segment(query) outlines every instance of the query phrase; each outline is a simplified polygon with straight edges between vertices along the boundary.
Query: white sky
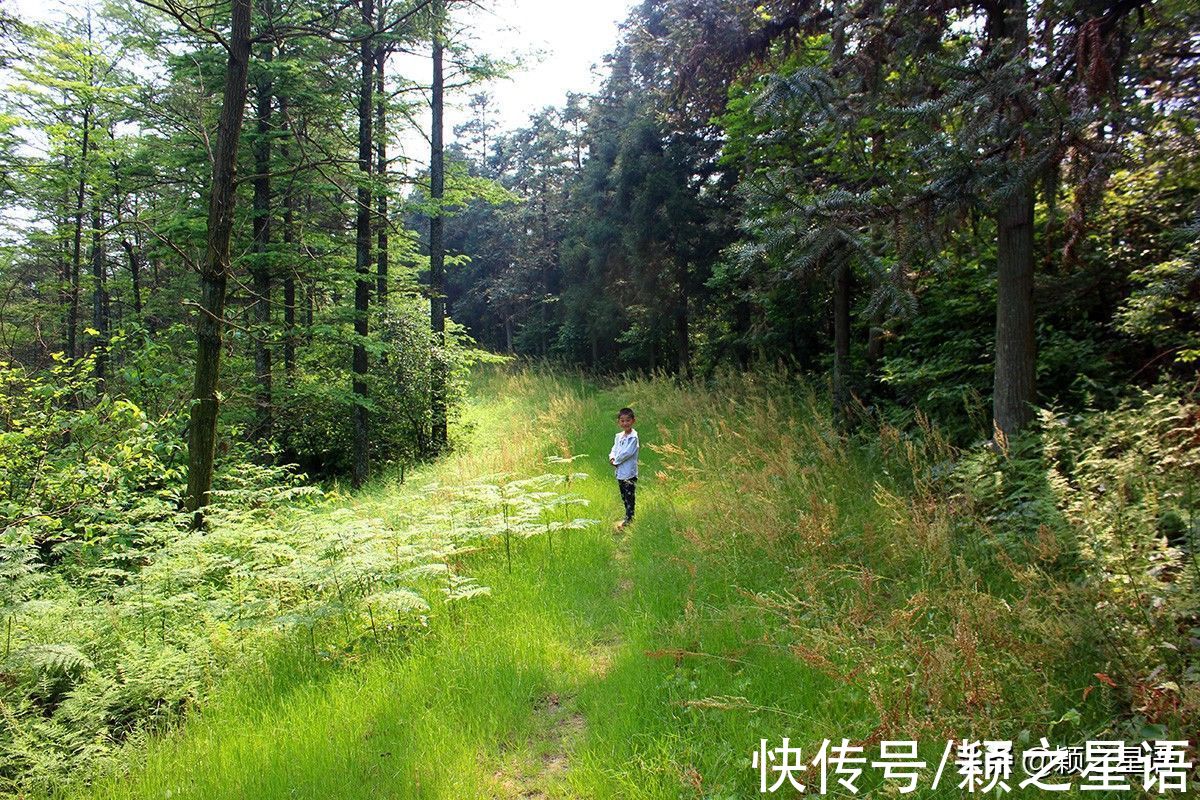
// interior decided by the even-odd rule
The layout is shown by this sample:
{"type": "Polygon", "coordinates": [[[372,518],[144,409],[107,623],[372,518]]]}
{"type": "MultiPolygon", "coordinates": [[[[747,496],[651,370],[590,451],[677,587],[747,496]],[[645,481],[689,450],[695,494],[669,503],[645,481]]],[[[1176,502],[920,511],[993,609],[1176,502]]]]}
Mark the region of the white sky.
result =
{"type": "Polygon", "coordinates": [[[492,91],[503,109],[502,124],[505,128],[518,127],[526,121],[529,114],[545,106],[560,104],[568,91],[587,91],[596,85],[591,70],[616,44],[618,25],[627,15],[635,0],[482,0],[483,10],[474,10],[462,18],[476,34],[481,50],[499,56],[524,51],[541,50],[545,57],[515,74],[513,79],[499,82],[492,91]]]}
{"type": "MultiPolygon", "coordinates": [[[[455,96],[447,95],[445,141],[453,141],[453,126],[466,120],[468,114],[452,105],[465,106],[470,95],[486,89],[493,97],[497,122],[503,130],[524,126],[530,114],[547,106],[562,105],[568,92],[589,92],[600,85],[602,58],[616,45],[619,23],[625,19],[635,0],[481,0],[478,7],[458,11],[453,20],[472,36],[471,47],[498,58],[521,57],[525,64],[508,78],[455,96]]],[[[431,59],[409,56],[396,58],[394,67],[406,76],[427,85],[431,75],[431,59]]],[[[403,155],[427,164],[429,147],[417,132],[400,140],[403,155]]],[[[430,121],[426,115],[420,124],[427,132],[430,121]]]]}
{"type": "MultiPolygon", "coordinates": [[[[587,92],[597,87],[599,74],[592,70],[616,44],[617,27],[636,0],[478,0],[478,7],[457,9],[455,19],[473,35],[472,47],[496,57],[507,58],[519,53],[528,64],[507,79],[447,98],[445,141],[453,142],[453,126],[465,120],[465,111],[451,107],[457,103],[465,106],[469,94],[486,88],[494,97],[497,120],[502,128],[511,129],[526,124],[529,114],[546,106],[561,105],[568,91],[587,92]]],[[[0,0],[0,7],[30,21],[44,19],[66,4],[78,11],[86,8],[86,2],[63,3],[59,0],[0,0]]],[[[397,57],[389,69],[417,81],[429,83],[431,69],[429,57],[407,56],[397,57]]],[[[416,132],[399,141],[403,154],[423,163],[428,160],[427,146],[416,132]]],[[[428,127],[427,115],[421,125],[428,127]]]]}

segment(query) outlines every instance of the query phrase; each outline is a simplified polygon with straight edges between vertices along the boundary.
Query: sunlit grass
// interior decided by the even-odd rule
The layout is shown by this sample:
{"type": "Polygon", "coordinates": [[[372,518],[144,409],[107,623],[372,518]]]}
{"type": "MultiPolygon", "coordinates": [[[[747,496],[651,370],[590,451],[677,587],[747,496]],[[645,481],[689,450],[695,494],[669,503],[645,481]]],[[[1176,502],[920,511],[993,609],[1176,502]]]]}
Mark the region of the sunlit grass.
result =
{"type": "Polygon", "coordinates": [[[1082,605],[1033,560],[1009,564],[965,559],[989,533],[946,498],[927,468],[949,453],[933,432],[911,436],[885,429],[848,441],[837,435],[818,401],[800,386],[770,377],[719,381],[714,388],[645,379],[602,390],[574,380],[527,371],[481,375],[458,451],[405,479],[387,478],[345,503],[399,526],[404,507],[432,481],[450,485],[489,475],[525,476],[562,468],[592,475],[571,485],[602,525],[516,541],[510,566],[496,545],[466,557],[461,566],[493,590],[492,596],[432,610],[427,628],[367,652],[321,663],[302,647],[275,652],[265,665],[228,682],[178,733],[151,741],[125,774],[97,786],[91,796],[196,798],[515,797],[613,798],[746,797],[757,791],[749,756],[759,739],[789,737],[810,751],[824,739],[916,738],[932,743],[954,737],[1015,739],[1025,731],[1065,741],[1103,728],[1112,712],[1102,689],[1089,692],[1099,656],[1082,605]],[[643,445],[637,519],[629,533],[613,535],[621,504],[606,459],[618,407],[634,406],[643,445]],[[1078,725],[1057,722],[1072,707],[1083,714],[1078,725]],[[567,467],[545,459],[585,453],[567,467]]]}

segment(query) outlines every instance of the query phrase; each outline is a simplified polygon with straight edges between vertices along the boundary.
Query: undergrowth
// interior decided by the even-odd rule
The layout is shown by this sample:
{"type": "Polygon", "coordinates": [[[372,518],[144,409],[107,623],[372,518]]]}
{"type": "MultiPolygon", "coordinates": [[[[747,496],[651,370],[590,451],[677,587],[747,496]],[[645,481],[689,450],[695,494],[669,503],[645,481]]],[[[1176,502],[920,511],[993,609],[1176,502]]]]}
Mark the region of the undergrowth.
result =
{"type": "Polygon", "coordinates": [[[9,502],[0,534],[0,792],[38,792],[101,770],[123,743],[162,731],[204,700],[223,676],[287,648],[315,661],[338,662],[418,636],[433,612],[489,592],[459,566],[462,554],[493,547],[511,551],[513,541],[581,528],[581,501],[567,491],[578,476],[566,467],[532,477],[474,470],[469,479],[443,484],[434,473],[402,499],[392,496],[385,519],[339,495],[308,486],[288,470],[235,461],[224,470],[203,530],[192,530],[189,514],[177,512],[179,487],[157,458],[159,431],[134,404],[117,402],[82,408],[36,401],[50,385],[21,375],[26,402],[14,424],[17,394],[9,395],[9,428],[0,441],[0,457],[28,462],[7,473],[9,502]],[[55,454],[51,440],[70,433],[68,452],[55,454]],[[91,419],[105,436],[102,444],[78,422],[91,419]]]}
{"type": "MultiPolygon", "coordinates": [[[[736,798],[757,791],[749,756],[762,738],[777,746],[785,735],[811,756],[824,738],[871,746],[885,739],[916,739],[924,745],[965,738],[1077,744],[1089,739],[1195,738],[1192,469],[1194,413],[1188,404],[1149,396],[1111,412],[1064,419],[1047,414],[1033,433],[1003,450],[955,448],[921,418],[909,429],[863,424],[850,436],[836,429],[820,392],[779,374],[729,374],[704,384],[640,378],[607,388],[541,372],[481,372],[456,453],[424,471],[378,482],[358,496],[304,499],[312,508],[289,512],[294,540],[364,542],[309,566],[324,573],[319,597],[298,605],[283,650],[224,672],[201,713],[172,734],[127,746],[112,777],[81,793],[95,797],[411,797],[736,798]],[[606,454],[617,408],[634,406],[643,448],[636,521],[622,538],[579,518],[620,513],[606,454]],[[381,553],[408,532],[441,555],[414,567],[381,553]],[[445,605],[456,576],[473,576],[493,592],[477,602],[445,605]],[[393,590],[413,605],[404,625],[371,605],[370,598],[393,590]],[[420,578],[411,596],[404,581],[361,579],[362,559],[420,578]],[[316,644],[305,638],[315,618],[316,644]]],[[[225,618],[213,613],[227,651],[252,642],[229,617],[275,601],[269,591],[232,603],[225,580],[225,618]]],[[[164,626],[126,605],[123,640],[161,640],[164,626]]],[[[894,791],[864,773],[863,791],[894,791]]]]}
{"type": "Polygon", "coordinates": [[[1191,733],[1200,705],[1200,572],[1195,556],[1200,545],[1197,480],[1200,463],[1200,410],[1190,399],[1140,392],[1109,410],[1072,415],[1043,411],[1032,432],[1003,452],[984,451],[965,461],[959,479],[977,517],[993,528],[1011,553],[1015,548],[1034,552],[1060,584],[1069,581],[1087,599],[1101,638],[1107,671],[1099,678],[1129,712],[1125,727],[1142,736],[1191,733]]]}
{"type": "MultiPolygon", "coordinates": [[[[1109,716],[1109,706],[1086,696],[1103,664],[1103,643],[1092,621],[1097,596],[1057,572],[1057,550],[1036,537],[1009,549],[997,527],[984,521],[971,501],[958,453],[927,423],[906,432],[886,425],[843,436],[811,389],[777,376],[728,376],[711,388],[675,387],[665,382],[635,382],[627,390],[642,408],[656,408],[659,481],[673,496],[689,579],[686,607],[672,638],[682,642],[702,641],[711,628],[744,626],[753,633],[738,637],[715,655],[733,659],[758,651],[789,654],[872,710],[848,731],[826,731],[870,742],[888,738],[943,739],[965,735],[1005,738],[1039,730],[1086,707],[1093,727],[1109,716]]],[[[778,702],[727,697],[687,699],[693,708],[753,708],[778,702]]]]}

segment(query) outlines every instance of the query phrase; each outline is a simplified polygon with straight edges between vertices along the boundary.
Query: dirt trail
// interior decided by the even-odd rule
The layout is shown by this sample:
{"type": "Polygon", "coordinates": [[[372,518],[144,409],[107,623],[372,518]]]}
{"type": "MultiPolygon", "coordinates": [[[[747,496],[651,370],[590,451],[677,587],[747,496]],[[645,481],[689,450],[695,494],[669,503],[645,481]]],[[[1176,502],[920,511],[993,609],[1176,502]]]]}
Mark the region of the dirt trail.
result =
{"type": "MultiPolygon", "coordinates": [[[[573,753],[586,737],[587,719],[577,710],[575,697],[551,693],[533,703],[534,734],[526,741],[501,754],[502,761],[492,774],[493,783],[490,796],[499,800],[548,800],[569,797],[563,783],[573,753]]],[[[585,658],[589,672],[600,681],[607,675],[622,644],[620,636],[614,633],[611,637],[596,642],[586,651],[585,658]]],[[[633,583],[628,574],[629,552],[629,536],[627,532],[617,534],[613,560],[620,566],[620,574],[613,593],[614,603],[625,597],[633,590],[633,583]]]]}
{"type": "Polygon", "coordinates": [[[586,729],[586,722],[581,714],[571,709],[573,699],[551,694],[538,700],[532,711],[536,730],[530,741],[512,752],[503,754],[503,760],[492,776],[494,783],[492,797],[515,800],[525,798],[545,800],[561,796],[560,785],[569,763],[569,754],[582,739],[586,729]]]}

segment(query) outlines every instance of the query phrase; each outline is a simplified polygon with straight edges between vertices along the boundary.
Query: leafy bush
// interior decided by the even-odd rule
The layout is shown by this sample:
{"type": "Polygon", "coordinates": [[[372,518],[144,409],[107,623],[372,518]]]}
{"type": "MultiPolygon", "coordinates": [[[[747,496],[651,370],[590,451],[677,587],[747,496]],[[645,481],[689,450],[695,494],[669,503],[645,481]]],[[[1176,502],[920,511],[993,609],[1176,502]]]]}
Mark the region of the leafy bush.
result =
{"type": "Polygon", "coordinates": [[[1040,551],[1048,557],[1060,579],[1077,581],[1087,589],[1096,620],[1101,625],[1111,663],[1107,675],[1134,711],[1134,724],[1177,725],[1200,712],[1200,571],[1195,557],[1200,541],[1198,469],[1200,465],[1200,408],[1193,401],[1145,391],[1109,410],[1067,416],[1043,410],[1036,430],[1018,440],[1004,453],[983,449],[964,462],[958,476],[976,511],[995,529],[1011,555],[1040,551]]]}
{"type": "MultiPolygon", "coordinates": [[[[371,367],[366,405],[370,412],[372,462],[378,464],[410,464],[428,457],[431,425],[430,390],[431,360],[437,358],[447,377],[447,408],[453,420],[465,397],[468,373],[473,364],[488,358],[459,325],[447,320],[445,346],[435,348],[429,328],[427,303],[415,295],[394,299],[376,320],[368,350],[371,367]]],[[[359,399],[353,394],[347,366],[350,343],[335,336],[304,349],[304,359],[291,385],[282,388],[278,415],[285,458],[297,462],[306,473],[325,475],[349,474],[352,467],[352,411],[359,399]]]]}
{"type": "Polygon", "coordinates": [[[177,504],[186,465],[182,437],[183,423],[177,413],[151,417],[133,402],[110,395],[95,396],[89,361],[58,360],[52,368],[38,375],[12,365],[0,364],[0,519],[0,530],[36,548],[39,562],[58,565],[66,574],[81,575],[97,569],[121,569],[121,553],[144,546],[148,530],[143,524],[171,519],[177,504]]]}
{"type": "Polygon", "coordinates": [[[1117,317],[1117,329],[1132,336],[1144,338],[1162,351],[1162,355],[1171,354],[1173,362],[1190,365],[1200,361],[1199,309],[1195,300],[1200,284],[1200,218],[1191,225],[1180,231],[1180,239],[1186,240],[1178,256],[1165,261],[1145,265],[1133,271],[1130,277],[1137,287],[1126,300],[1117,317]]]}
{"type": "Polygon", "coordinates": [[[562,474],[514,481],[503,476],[458,487],[431,487],[388,509],[404,522],[392,525],[345,508],[338,498],[307,485],[292,468],[251,463],[236,440],[221,460],[204,531],[194,531],[179,502],[185,476],[181,413],[152,417],[130,400],[93,392],[90,363],[61,360],[42,375],[0,364],[0,677],[0,793],[50,790],[66,776],[92,774],[122,742],[160,728],[203,699],[212,682],[239,663],[288,646],[306,658],[327,660],[410,636],[439,605],[483,595],[488,590],[458,571],[455,555],[462,549],[508,546],[511,540],[586,524],[573,516],[562,474]]]}
{"type": "Polygon", "coordinates": [[[1096,614],[1108,629],[1124,679],[1122,687],[1133,707],[1151,723],[1193,719],[1200,709],[1200,567],[1195,558],[1200,545],[1197,474],[1200,463],[1200,408],[1191,400],[1181,400],[1165,394],[1142,393],[1113,410],[1071,418],[1047,417],[1044,424],[1050,484],[1062,514],[1077,532],[1082,557],[1102,593],[1096,614]]]}

